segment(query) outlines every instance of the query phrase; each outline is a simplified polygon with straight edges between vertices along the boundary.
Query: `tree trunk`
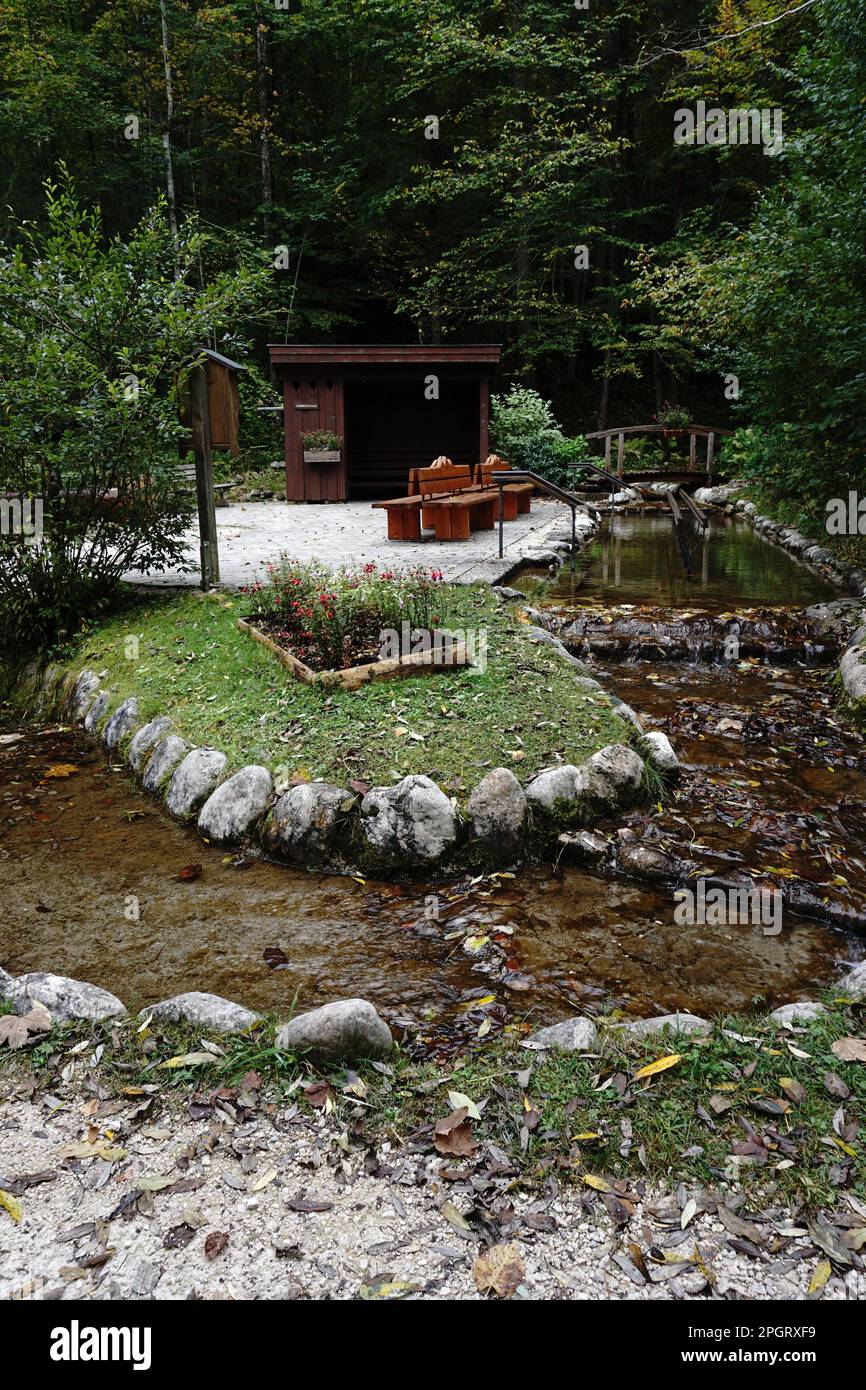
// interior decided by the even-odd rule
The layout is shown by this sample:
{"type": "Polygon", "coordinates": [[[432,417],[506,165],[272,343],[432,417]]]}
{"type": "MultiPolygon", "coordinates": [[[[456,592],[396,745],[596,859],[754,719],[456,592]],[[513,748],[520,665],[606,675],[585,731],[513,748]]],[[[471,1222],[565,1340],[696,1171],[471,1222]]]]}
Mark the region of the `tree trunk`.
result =
{"type": "Polygon", "coordinates": [[[604,351],[604,361],[601,392],[598,411],[598,422],[597,429],[601,431],[606,430],[608,426],[608,418],[610,394],[610,382],[609,369],[611,353],[609,348],[604,351]]]}
{"type": "Polygon", "coordinates": [[[269,105],[269,70],[267,64],[267,27],[263,21],[260,0],[255,1],[255,21],[256,27],[255,44],[256,71],[260,125],[260,154],[262,209],[262,220],[266,246],[270,247],[273,239],[273,189],[269,105]]]}
{"type": "Polygon", "coordinates": [[[169,31],[165,0],[160,0],[160,12],[166,100],[166,117],[162,133],[166,181],[166,190],[169,225],[173,242],[176,249],[178,240],[177,211],[171,143],[171,132],[173,117],[173,92],[169,40],[169,31]]]}

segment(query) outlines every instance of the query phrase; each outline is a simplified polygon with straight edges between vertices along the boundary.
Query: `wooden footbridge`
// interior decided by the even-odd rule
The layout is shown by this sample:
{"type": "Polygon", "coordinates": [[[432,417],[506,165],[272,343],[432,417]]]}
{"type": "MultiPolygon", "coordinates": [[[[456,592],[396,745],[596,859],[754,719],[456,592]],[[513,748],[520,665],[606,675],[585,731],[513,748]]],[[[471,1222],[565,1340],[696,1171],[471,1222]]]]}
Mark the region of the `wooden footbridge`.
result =
{"type": "Polygon", "coordinates": [[[629,480],[641,481],[695,482],[699,485],[712,485],[716,443],[718,439],[730,434],[730,430],[714,426],[690,425],[678,430],[671,430],[657,424],[624,426],[585,435],[587,441],[604,440],[604,467],[611,469],[613,446],[613,439],[617,440],[616,477],[623,479],[626,437],[638,435],[660,435],[665,440],[689,436],[689,456],[688,469],[677,470],[663,469],[629,470],[629,480]],[[698,439],[706,441],[704,458],[698,462],[698,439]]]}

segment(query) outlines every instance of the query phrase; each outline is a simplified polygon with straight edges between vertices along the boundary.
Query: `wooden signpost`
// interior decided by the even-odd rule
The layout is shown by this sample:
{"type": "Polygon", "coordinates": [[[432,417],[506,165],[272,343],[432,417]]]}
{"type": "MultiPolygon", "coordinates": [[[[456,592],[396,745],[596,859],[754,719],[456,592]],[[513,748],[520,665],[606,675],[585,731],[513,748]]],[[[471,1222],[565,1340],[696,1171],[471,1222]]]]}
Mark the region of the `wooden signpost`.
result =
{"type": "Polygon", "coordinates": [[[238,451],[238,404],[237,373],[246,370],[243,366],[211,350],[202,349],[205,361],[192,369],[189,384],[189,422],[191,426],[200,539],[201,587],[206,591],[220,582],[220,574],[212,466],[212,451],[214,447],[230,450],[234,457],[238,451]]]}

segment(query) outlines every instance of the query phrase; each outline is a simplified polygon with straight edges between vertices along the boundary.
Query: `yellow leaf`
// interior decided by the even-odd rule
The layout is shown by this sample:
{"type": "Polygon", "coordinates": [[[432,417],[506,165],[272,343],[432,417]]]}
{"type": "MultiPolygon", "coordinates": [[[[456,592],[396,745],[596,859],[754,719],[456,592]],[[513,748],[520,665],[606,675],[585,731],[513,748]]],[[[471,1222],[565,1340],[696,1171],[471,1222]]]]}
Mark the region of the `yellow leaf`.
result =
{"type": "Polygon", "coordinates": [[[585,1142],[599,1139],[601,1137],[599,1133],[593,1132],[584,1132],[574,1136],[575,1142],[585,1142]]]}
{"type": "Polygon", "coordinates": [[[826,1285],[831,1274],[831,1265],[829,1260],[824,1259],[819,1261],[816,1266],[809,1284],[808,1291],[809,1294],[815,1293],[826,1285]]]}
{"type": "Polygon", "coordinates": [[[0,1207],[8,1211],[12,1218],[16,1223],[20,1222],[23,1212],[22,1204],[10,1193],[6,1190],[0,1189],[0,1207]]]}
{"type": "Polygon", "coordinates": [[[490,1019],[485,1019],[478,1028],[477,1033],[477,1038],[485,1037],[491,1029],[491,1023],[490,1019]]]}
{"type": "Polygon", "coordinates": [[[857,1150],[842,1140],[841,1138],[834,1136],[834,1142],[845,1154],[853,1158],[857,1158],[857,1150]]]}
{"type": "Polygon", "coordinates": [[[201,1065],[214,1062],[217,1058],[206,1052],[180,1054],[160,1063],[160,1067],[166,1069],[175,1069],[187,1066],[201,1065]]]}
{"type": "Polygon", "coordinates": [[[634,1075],[632,1079],[637,1080],[653,1076],[670,1068],[676,1065],[681,1059],[682,1054],[671,1054],[647,1065],[639,1069],[634,1075]]]}
{"type": "Polygon", "coordinates": [[[583,1179],[584,1183],[594,1189],[601,1192],[607,1193],[611,1191],[610,1185],[604,1179],[592,1174],[584,1174],[583,1179]]]}
{"type": "Polygon", "coordinates": [[[49,767],[45,774],[45,778],[66,778],[80,771],[77,765],[68,764],[54,764],[49,767]]]}

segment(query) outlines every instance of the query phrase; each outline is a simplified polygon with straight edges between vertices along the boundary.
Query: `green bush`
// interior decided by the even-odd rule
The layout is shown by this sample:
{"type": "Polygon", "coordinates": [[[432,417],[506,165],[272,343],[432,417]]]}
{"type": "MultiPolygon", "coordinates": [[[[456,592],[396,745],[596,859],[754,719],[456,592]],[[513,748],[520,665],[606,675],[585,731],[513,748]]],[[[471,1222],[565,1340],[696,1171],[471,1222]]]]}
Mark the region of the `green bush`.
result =
{"type": "Polygon", "coordinates": [[[758,495],[764,499],[778,518],[800,528],[807,534],[821,536],[825,535],[828,501],[835,496],[847,497],[848,489],[866,493],[866,463],[860,451],[823,437],[816,438],[813,432],[788,421],[769,427],[756,426],[739,429],[724,442],[724,472],[754,481],[758,495]]]}
{"type": "Polygon", "coordinates": [[[0,377],[3,381],[3,410],[0,414],[0,494],[40,499],[43,519],[38,534],[4,534],[0,540],[0,642],[19,651],[51,643],[110,602],[125,571],[182,567],[186,549],[183,538],[194,500],[178,471],[179,414],[196,348],[211,341],[217,329],[256,306],[267,282],[265,267],[250,263],[221,271],[199,288],[210,239],[190,221],[173,241],[160,205],[147,214],[125,242],[104,240],[99,211],[82,208],[67,176],[59,187],[47,185],[45,228],[21,224],[15,245],[0,246],[0,377]]]}

